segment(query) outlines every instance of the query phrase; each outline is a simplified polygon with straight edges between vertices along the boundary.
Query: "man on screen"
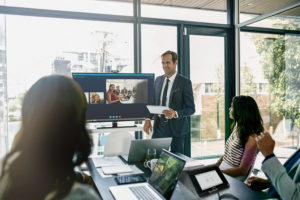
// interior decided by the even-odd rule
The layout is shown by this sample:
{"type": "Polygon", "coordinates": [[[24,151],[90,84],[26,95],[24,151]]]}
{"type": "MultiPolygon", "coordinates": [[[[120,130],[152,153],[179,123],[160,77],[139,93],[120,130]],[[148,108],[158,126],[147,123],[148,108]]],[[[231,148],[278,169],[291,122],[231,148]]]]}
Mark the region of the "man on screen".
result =
{"type": "Polygon", "coordinates": [[[165,106],[169,107],[169,110],[163,110],[164,115],[150,114],[149,116],[145,121],[144,126],[144,130],[148,135],[152,129],[152,125],[150,119],[154,119],[153,133],[152,138],[159,138],[172,137],[171,151],[174,152],[184,153],[184,148],[185,136],[189,130],[189,126],[188,122],[187,117],[191,115],[195,112],[195,107],[193,95],[192,85],[191,81],[187,78],[177,73],[176,68],[178,61],[178,57],[176,53],[171,51],[167,51],[161,55],[162,63],[165,74],[156,78],[154,85],[154,94],[152,102],[152,105],[158,105],[165,106]]]}

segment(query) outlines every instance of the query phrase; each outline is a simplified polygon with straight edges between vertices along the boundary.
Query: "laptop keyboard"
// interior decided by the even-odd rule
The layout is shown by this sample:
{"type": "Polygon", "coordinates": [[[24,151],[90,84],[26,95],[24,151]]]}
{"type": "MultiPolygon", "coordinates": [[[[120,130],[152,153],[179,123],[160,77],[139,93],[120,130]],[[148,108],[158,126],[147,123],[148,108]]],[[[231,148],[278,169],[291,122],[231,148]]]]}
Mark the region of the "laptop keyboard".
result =
{"type": "Polygon", "coordinates": [[[143,186],[135,186],[133,187],[129,187],[129,188],[133,193],[139,200],[158,200],[149,190],[147,187],[143,186]]]}

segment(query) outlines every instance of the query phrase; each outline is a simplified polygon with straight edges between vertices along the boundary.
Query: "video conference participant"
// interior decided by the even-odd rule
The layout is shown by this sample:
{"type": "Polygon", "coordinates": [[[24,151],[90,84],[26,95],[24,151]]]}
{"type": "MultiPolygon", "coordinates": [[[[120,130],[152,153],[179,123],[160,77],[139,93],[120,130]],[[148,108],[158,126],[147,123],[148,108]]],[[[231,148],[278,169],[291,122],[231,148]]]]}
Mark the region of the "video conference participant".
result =
{"type": "Polygon", "coordinates": [[[107,96],[107,100],[109,104],[115,104],[120,103],[120,99],[119,98],[117,94],[116,96],[115,90],[115,86],[114,84],[110,84],[109,87],[109,89],[106,94],[107,96]]]}
{"type": "Polygon", "coordinates": [[[120,86],[116,86],[115,93],[117,96],[120,94],[120,86]]]}
{"type": "Polygon", "coordinates": [[[263,162],[261,168],[268,178],[269,179],[264,179],[256,177],[250,177],[247,181],[248,186],[254,189],[262,190],[270,188],[268,192],[272,197],[278,197],[285,200],[300,200],[300,148],[282,165],[276,157],[273,152],[274,150],[275,142],[272,138],[268,133],[263,133],[262,135],[257,137],[257,146],[265,158],[263,162]]]}
{"type": "Polygon", "coordinates": [[[260,114],[258,107],[254,99],[249,96],[245,96],[241,95],[233,98],[231,106],[229,110],[229,114],[231,119],[233,119],[232,126],[232,132],[229,138],[226,143],[224,155],[220,158],[216,164],[219,166],[222,172],[235,178],[241,181],[245,180],[252,167],[254,164],[258,150],[256,144],[255,137],[261,134],[264,130],[263,125],[263,121],[260,114]]]}
{"type": "Polygon", "coordinates": [[[79,165],[86,161],[91,151],[91,142],[85,127],[85,114],[87,107],[87,100],[80,86],[73,80],[66,77],[56,75],[42,78],[35,83],[29,90],[25,96],[22,107],[22,123],[21,128],[16,137],[14,145],[12,149],[5,157],[0,166],[0,199],[10,200],[19,199],[90,199],[95,200],[100,198],[90,186],[75,182],[75,176],[74,167],[79,165]],[[44,91],[47,91],[46,95],[44,91]]]}
{"type": "Polygon", "coordinates": [[[161,55],[162,60],[162,64],[165,74],[156,78],[154,85],[154,98],[151,105],[169,106],[169,110],[163,110],[164,115],[150,114],[148,119],[145,120],[144,126],[144,130],[148,135],[152,129],[152,125],[150,119],[154,117],[153,133],[152,138],[157,138],[172,137],[171,151],[174,152],[184,153],[184,148],[185,136],[189,130],[189,125],[187,117],[191,115],[195,112],[195,107],[193,94],[192,85],[191,81],[187,78],[177,73],[176,68],[178,61],[178,57],[176,53],[171,51],[167,51],[161,55]]]}
{"type": "Polygon", "coordinates": [[[92,98],[91,104],[100,104],[104,103],[102,99],[101,101],[99,94],[95,94],[97,93],[93,94],[91,98],[92,98]]]}

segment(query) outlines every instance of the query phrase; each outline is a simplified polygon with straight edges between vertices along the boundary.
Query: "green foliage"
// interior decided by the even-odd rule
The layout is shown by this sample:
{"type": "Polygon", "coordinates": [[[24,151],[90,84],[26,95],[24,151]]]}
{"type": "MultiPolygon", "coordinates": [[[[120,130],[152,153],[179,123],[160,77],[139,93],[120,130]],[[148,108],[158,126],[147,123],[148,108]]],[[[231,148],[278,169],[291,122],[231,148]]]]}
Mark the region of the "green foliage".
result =
{"type": "Polygon", "coordinates": [[[263,68],[265,78],[269,81],[269,88],[271,96],[271,107],[272,111],[278,115],[281,115],[293,120],[296,124],[300,124],[300,53],[300,41],[299,37],[295,36],[285,36],[281,35],[268,38],[262,36],[258,35],[253,38],[258,52],[262,58],[261,61],[263,68]]]}
{"type": "Polygon", "coordinates": [[[246,62],[243,67],[242,65],[241,83],[242,81],[241,88],[241,94],[245,95],[249,95],[250,96],[255,97],[257,93],[257,86],[254,80],[254,77],[250,69],[247,64],[246,62]]]}
{"type": "Polygon", "coordinates": [[[216,97],[219,103],[220,102],[224,102],[224,67],[223,65],[219,65],[219,67],[217,69],[217,75],[216,92],[216,97]]]}
{"type": "Polygon", "coordinates": [[[10,112],[14,112],[20,110],[21,110],[23,100],[25,96],[26,92],[26,91],[23,93],[18,94],[18,95],[15,99],[10,101],[9,103],[8,110],[10,112]]]}

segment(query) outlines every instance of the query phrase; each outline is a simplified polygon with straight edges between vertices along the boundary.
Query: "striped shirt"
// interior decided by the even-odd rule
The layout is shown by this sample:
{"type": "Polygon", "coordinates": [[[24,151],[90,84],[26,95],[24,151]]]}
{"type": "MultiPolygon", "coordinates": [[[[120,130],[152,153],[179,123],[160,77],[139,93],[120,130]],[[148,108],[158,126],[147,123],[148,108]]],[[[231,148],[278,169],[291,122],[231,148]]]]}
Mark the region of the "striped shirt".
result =
{"type": "Polygon", "coordinates": [[[244,149],[241,144],[237,130],[235,127],[232,133],[226,143],[225,148],[225,152],[222,160],[234,167],[239,167],[243,156],[244,150],[244,149]]]}

